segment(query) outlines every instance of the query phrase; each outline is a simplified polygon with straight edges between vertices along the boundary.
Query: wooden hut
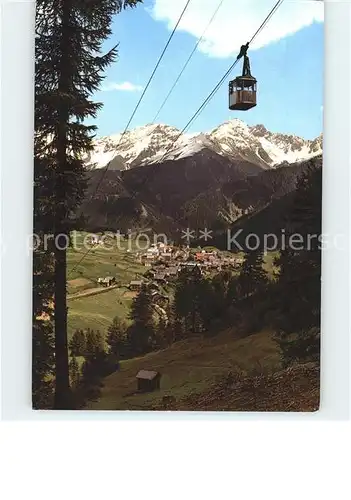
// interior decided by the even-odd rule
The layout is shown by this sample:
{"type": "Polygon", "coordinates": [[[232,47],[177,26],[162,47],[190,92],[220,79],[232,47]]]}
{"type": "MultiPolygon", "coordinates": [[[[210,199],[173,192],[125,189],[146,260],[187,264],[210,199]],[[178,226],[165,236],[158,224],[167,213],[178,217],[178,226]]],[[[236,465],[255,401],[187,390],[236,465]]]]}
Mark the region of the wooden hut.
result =
{"type": "Polygon", "coordinates": [[[161,375],[159,372],[153,371],[144,370],[140,370],[136,375],[138,391],[143,392],[152,392],[156,390],[160,389],[160,385],[161,375]]]}

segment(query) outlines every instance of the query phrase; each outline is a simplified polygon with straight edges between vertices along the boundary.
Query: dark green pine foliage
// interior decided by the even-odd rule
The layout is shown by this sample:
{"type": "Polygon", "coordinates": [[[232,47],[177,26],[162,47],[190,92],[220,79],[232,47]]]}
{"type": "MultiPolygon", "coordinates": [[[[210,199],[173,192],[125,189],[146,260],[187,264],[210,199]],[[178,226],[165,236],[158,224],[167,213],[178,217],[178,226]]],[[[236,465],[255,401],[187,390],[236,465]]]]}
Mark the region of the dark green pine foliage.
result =
{"type": "Polygon", "coordinates": [[[70,352],[72,356],[84,356],[86,352],[86,336],[84,331],[80,329],[75,331],[69,343],[70,352]]]}
{"type": "Polygon", "coordinates": [[[106,342],[109,347],[109,354],[113,355],[117,360],[127,357],[129,350],[128,346],[127,329],[127,325],[124,321],[117,317],[116,316],[108,329],[107,334],[106,342]]]}
{"type": "Polygon", "coordinates": [[[212,280],[212,292],[210,297],[208,301],[207,308],[210,309],[213,318],[217,323],[219,320],[223,321],[226,314],[227,309],[230,304],[230,290],[232,279],[232,272],[222,271],[215,276],[212,280]]]}
{"type": "Polygon", "coordinates": [[[47,253],[38,248],[33,253],[33,292],[32,343],[32,404],[35,409],[48,409],[53,407],[53,385],[52,381],[54,373],[54,343],[52,309],[50,306],[53,294],[53,261],[52,256],[48,251],[47,253]]]}
{"type": "Polygon", "coordinates": [[[75,389],[79,386],[81,378],[81,374],[77,360],[75,356],[73,356],[70,361],[69,365],[70,377],[71,386],[74,390],[75,389]]]}
{"type": "Polygon", "coordinates": [[[202,332],[208,327],[212,317],[213,295],[213,290],[210,283],[203,279],[200,268],[196,266],[192,269],[183,269],[179,275],[176,286],[173,309],[174,307],[174,312],[175,322],[177,326],[178,336],[185,338],[191,334],[196,334],[202,332]]]}
{"type": "Polygon", "coordinates": [[[34,233],[33,242],[33,314],[32,323],[33,327],[32,334],[32,399],[33,407],[37,409],[47,409],[53,407],[54,385],[52,381],[55,374],[53,311],[51,307],[54,295],[54,258],[52,240],[45,241],[45,237],[49,223],[48,219],[52,209],[51,202],[52,191],[51,172],[45,168],[45,163],[37,154],[38,141],[36,139],[35,144],[34,197],[33,224],[34,233]]]}
{"type": "Polygon", "coordinates": [[[169,345],[170,332],[169,329],[169,320],[163,317],[160,317],[158,321],[157,326],[155,330],[155,334],[154,343],[153,345],[154,349],[160,349],[169,345]]]}
{"type": "Polygon", "coordinates": [[[38,0],[36,21],[35,142],[35,184],[44,184],[42,206],[43,221],[36,221],[44,231],[55,236],[54,256],[55,310],[54,318],[55,338],[55,400],[54,405],[56,409],[72,409],[69,378],[67,328],[66,285],[66,247],[70,231],[80,225],[74,216],[84,197],[85,181],[84,159],[92,148],[92,138],[96,127],[84,123],[86,119],[95,118],[102,104],[91,101],[91,96],[98,89],[103,78],[103,72],[117,57],[116,47],[105,54],[101,54],[102,44],[111,34],[112,17],[124,7],[135,6],[139,0],[38,0]]]}
{"type": "Polygon", "coordinates": [[[85,346],[85,357],[87,358],[93,356],[97,354],[105,351],[104,346],[104,341],[103,337],[99,331],[96,331],[89,329],[86,332],[85,337],[86,341],[85,346]]]}
{"type": "Polygon", "coordinates": [[[155,337],[155,331],[154,312],[152,304],[152,298],[145,284],[133,301],[130,314],[130,318],[132,323],[128,330],[128,342],[133,356],[149,352],[152,348],[155,337]]]}
{"type": "Polygon", "coordinates": [[[263,257],[263,250],[256,250],[254,251],[247,251],[237,283],[240,291],[239,291],[241,298],[246,299],[262,291],[268,282],[268,276],[263,267],[264,262],[263,257]]]}
{"type": "Polygon", "coordinates": [[[281,348],[285,364],[297,361],[318,361],[320,350],[320,319],[321,297],[321,254],[319,238],[321,234],[321,216],[322,170],[315,167],[312,161],[310,168],[299,180],[292,210],[288,221],[289,235],[300,234],[304,241],[300,249],[295,245],[282,251],[277,261],[280,271],[279,279],[277,285],[276,298],[278,314],[276,320],[277,340],[281,348]]]}
{"type": "Polygon", "coordinates": [[[239,275],[236,275],[231,277],[229,282],[228,284],[227,293],[226,297],[228,306],[230,307],[235,304],[237,304],[240,300],[240,290],[239,279],[239,275]]]}

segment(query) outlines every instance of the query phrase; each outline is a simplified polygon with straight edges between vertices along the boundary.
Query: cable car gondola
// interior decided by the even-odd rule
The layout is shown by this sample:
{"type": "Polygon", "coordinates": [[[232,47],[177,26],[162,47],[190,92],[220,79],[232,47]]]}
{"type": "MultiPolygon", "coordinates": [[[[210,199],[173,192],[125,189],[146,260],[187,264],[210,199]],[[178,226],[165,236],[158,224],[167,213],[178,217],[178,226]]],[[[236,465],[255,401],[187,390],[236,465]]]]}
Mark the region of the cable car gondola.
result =
{"type": "Polygon", "coordinates": [[[237,77],[229,83],[229,110],[235,110],[246,111],[256,106],[257,102],[256,100],[257,88],[257,81],[251,74],[249,57],[247,56],[248,44],[242,47],[238,59],[244,56],[244,59],[242,75],[237,77]]]}

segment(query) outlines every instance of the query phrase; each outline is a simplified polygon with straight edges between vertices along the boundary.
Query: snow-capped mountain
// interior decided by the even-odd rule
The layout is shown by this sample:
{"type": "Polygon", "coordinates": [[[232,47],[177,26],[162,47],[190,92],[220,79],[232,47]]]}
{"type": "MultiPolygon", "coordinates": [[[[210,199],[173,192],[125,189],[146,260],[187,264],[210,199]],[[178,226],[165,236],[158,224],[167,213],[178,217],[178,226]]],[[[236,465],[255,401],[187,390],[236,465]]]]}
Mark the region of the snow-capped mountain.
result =
{"type": "Polygon", "coordinates": [[[103,137],[95,141],[93,153],[87,161],[88,165],[96,168],[100,168],[104,167],[111,162],[110,170],[121,170],[128,169],[134,166],[150,163],[166,154],[173,144],[177,147],[186,146],[190,136],[184,135],[180,137],[180,131],[174,127],[163,125],[146,125],[127,132],[123,137],[121,134],[103,137]]]}
{"type": "Polygon", "coordinates": [[[233,159],[244,159],[265,169],[273,168],[283,163],[293,163],[311,158],[322,153],[322,135],[312,141],[291,135],[270,132],[263,125],[249,126],[239,119],[235,119],[224,123],[209,133],[191,134],[182,134],[177,128],[160,124],[143,126],[127,132],[124,136],[120,134],[101,138],[95,141],[95,149],[87,161],[88,168],[104,168],[108,163],[111,170],[127,170],[134,167],[171,160],[176,160],[190,156],[204,149],[210,149],[223,156],[233,159]]]}
{"type": "Polygon", "coordinates": [[[236,119],[223,124],[210,133],[210,137],[220,145],[222,149],[231,157],[237,158],[238,156],[258,164],[266,168],[286,163],[290,164],[305,160],[322,153],[322,135],[313,141],[307,140],[297,136],[270,132],[262,125],[258,125],[250,127],[240,120],[236,119]]]}

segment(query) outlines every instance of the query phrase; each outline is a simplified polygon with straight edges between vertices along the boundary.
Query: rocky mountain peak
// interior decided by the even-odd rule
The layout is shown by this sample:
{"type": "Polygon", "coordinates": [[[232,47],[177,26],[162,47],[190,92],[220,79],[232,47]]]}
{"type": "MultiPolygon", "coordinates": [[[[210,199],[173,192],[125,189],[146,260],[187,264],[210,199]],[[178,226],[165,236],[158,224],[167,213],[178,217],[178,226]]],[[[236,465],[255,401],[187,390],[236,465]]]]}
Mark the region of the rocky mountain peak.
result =
{"type": "Polygon", "coordinates": [[[234,119],[223,123],[210,132],[203,132],[199,134],[180,134],[180,130],[167,124],[150,124],[130,130],[123,136],[119,134],[100,138],[95,141],[95,149],[87,161],[88,168],[101,168],[113,163],[114,170],[127,170],[134,167],[155,163],[159,163],[165,160],[176,160],[193,154],[204,148],[210,149],[217,153],[231,160],[246,160],[267,170],[283,163],[293,163],[305,160],[322,153],[322,134],[312,141],[293,135],[268,131],[264,125],[249,126],[241,120],[234,119]]]}

